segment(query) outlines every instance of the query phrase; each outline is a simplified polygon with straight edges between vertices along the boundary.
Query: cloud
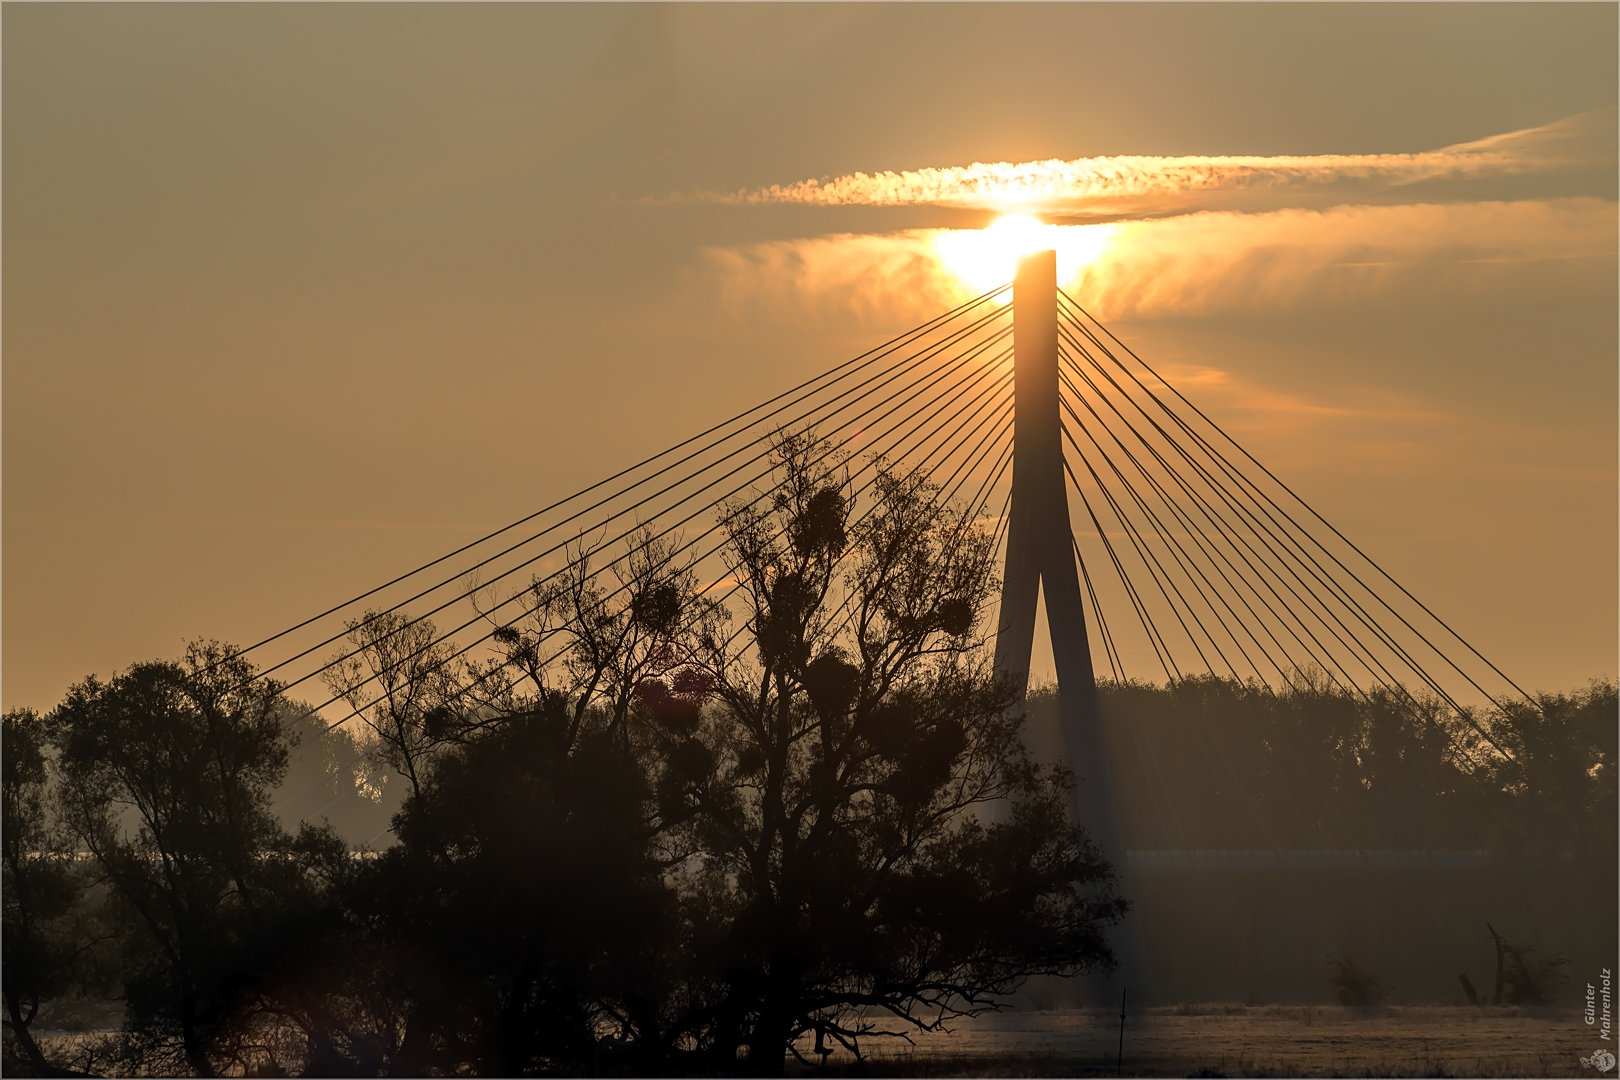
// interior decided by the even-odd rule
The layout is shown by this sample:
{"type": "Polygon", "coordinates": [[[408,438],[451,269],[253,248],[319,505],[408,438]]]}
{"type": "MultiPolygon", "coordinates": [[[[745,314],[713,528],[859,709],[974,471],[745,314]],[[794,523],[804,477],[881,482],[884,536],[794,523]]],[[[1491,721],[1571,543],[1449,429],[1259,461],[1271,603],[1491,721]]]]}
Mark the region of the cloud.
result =
{"type": "MultiPolygon", "coordinates": [[[[1327,424],[1347,424],[1367,441],[1385,439],[1391,431],[1451,432],[1464,421],[1460,416],[1441,411],[1408,395],[1387,387],[1335,385],[1333,404],[1213,367],[1171,362],[1157,367],[1167,382],[1219,414],[1230,430],[1242,433],[1244,439],[1263,439],[1272,444],[1298,444],[1313,434],[1320,435],[1327,424]]],[[[1143,381],[1162,396],[1169,388],[1148,374],[1143,381]]]]}
{"type": "Polygon", "coordinates": [[[934,240],[942,230],[913,230],[889,235],[837,234],[812,238],[769,242],[737,248],[712,248],[702,251],[702,261],[688,285],[713,293],[712,300],[729,316],[740,321],[787,322],[819,326],[853,319],[858,325],[890,327],[920,323],[969,298],[968,286],[945,268],[934,240]]]}
{"type": "Polygon", "coordinates": [[[1203,193],[1350,187],[1396,188],[1424,181],[1478,179],[1603,166],[1614,162],[1615,109],[1604,109],[1533,128],[1421,153],[1288,156],[1117,156],[1015,163],[1001,162],[873,173],[861,172],[731,193],[698,193],[673,199],[743,204],[785,203],[830,206],[855,205],[920,205],[1011,210],[1119,209],[1166,197],[1203,193]]]}
{"type": "Polygon", "coordinates": [[[1502,202],[1337,207],[1327,210],[1284,210],[1258,214],[1203,212],[1171,218],[1076,227],[1110,229],[1109,241],[1069,284],[1083,304],[1094,306],[1102,317],[1132,317],[1285,308],[1310,298],[1334,300],[1380,292],[1407,279],[1403,268],[1515,263],[1586,258],[1613,258],[1616,253],[1616,204],[1599,198],[1502,202]]]}
{"type": "MultiPolygon", "coordinates": [[[[1052,246],[1071,245],[1086,256],[1063,284],[1101,318],[1179,316],[1231,310],[1271,310],[1321,300],[1337,301],[1386,292],[1411,281],[1411,268],[1423,268],[1427,280],[1441,280],[1451,268],[1616,256],[1617,204],[1594,198],[1477,203],[1343,206],[1324,210],[1290,209],[1263,213],[1201,212],[1166,218],[1047,228],[1052,246]]],[[[880,235],[840,234],[705,251],[696,275],[714,292],[720,307],[739,320],[802,324],[851,319],[864,326],[903,326],[922,321],[982,290],[982,283],[965,280],[948,259],[955,239],[978,231],[927,229],[880,235]]]]}

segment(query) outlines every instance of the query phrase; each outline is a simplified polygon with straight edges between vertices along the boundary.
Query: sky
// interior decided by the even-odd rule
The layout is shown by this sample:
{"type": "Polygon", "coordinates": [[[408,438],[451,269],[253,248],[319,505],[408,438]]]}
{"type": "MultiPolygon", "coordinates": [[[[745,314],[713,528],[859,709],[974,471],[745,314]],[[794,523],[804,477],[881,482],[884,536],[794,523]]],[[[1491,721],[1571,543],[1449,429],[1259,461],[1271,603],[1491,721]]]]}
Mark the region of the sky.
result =
{"type": "Polygon", "coordinates": [[[0,10],[3,216],[3,705],[49,708],[76,679],[179,653],[188,638],[253,641],[654,452],[934,315],[993,277],[997,217],[1032,215],[1057,249],[1065,287],[1523,686],[1564,691],[1616,672],[1617,10],[1615,4],[1191,5],[9,5],[0,10]]]}

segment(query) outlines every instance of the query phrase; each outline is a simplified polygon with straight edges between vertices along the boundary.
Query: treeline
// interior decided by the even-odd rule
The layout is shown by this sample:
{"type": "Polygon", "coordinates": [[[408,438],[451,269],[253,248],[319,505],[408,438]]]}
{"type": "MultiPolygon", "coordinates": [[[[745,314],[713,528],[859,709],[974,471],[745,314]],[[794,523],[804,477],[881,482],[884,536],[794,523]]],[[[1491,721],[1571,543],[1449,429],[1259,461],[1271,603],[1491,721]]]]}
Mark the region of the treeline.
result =
{"type": "Polygon", "coordinates": [[[645,535],[603,576],[585,551],[569,575],[524,591],[521,618],[497,626],[498,657],[479,663],[453,657],[428,622],[383,612],[356,619],[328,684],[355,706],[364,749],[405,787],[388,846],[355,852],[325,823],[283,828],[270,803],[305,718],[247,659],[214,642],[76,686],[46,715],[17,710],[4,717],[4,991],[11,1073],[342,1075],[780,1073],[789,1054],[811,1062],[870,1038],[918,1031],[1006,996],[1032,975],[1070,975],[1112,964],[1104,932],[1123,912],[1109,867],[1067,815],[1068,778],[1025,753],[1009,687],[988,670],[983,616],[996,591],[991,538],[921,478],[883,471],[871,502],[856,515],[846,473],[811,436],[781,436],[774,499],[729,507],[723,520],[739,610],[736,623],[671,548],[645,535]],[[104,998],[122,1003],[115,1034],[44,1038],[79,1003],[104,998]]]}
{"type": "MultiPolygon", "coordinates": [[[[1247,859],[1138,857],[1133,896],[1154,960],[1155,992],[1176,1000],[1327,1001],[1348,991],[1326,979],[1341,962],[1371,976],[1404,1003],[1574,1003],[1589,973],[1611,965],[1616,947],[1616,749],[1620,719],[1613,682],[1599,681],[1571,694],[1536,694],[1536,702],[1480,708],[1467,718],[1399,688],[1358,695],[1308,677],[1278,691],[1206,676],[1160,685],[1103,683],[1099,688],[1126,848],[1135,852],[1249,850],[1247,859]],[[1267,849],[1334,849],[1340,857],[1275,859],[1267,849]],[[1493,748],[1473,723],[1504,749],[1493,748]]],[[[1026,736],[1036,758],[1062,754],[1054,690],[1031,694],[1026,736]]]]}
{"type": "MultiPolygon", "coordinates": [[[[1614,682],[1596,681],[1580,691],[1510,700],[1460,714],[1432,698],[1397,687],[1357,694],[1318,678],[1303,677],[1281,691],[1203,675],[1164,686],[1104,683],[1099,691],[1111,748],[1127,844],[1130,849],[1290,848],[1487,850],[1499,864],[1586,869],[1601,896],[1613,896],[1620,812],[1615,773],[1620,714],[1614,682]]],[[[1031,703],[1033,738],[1050,731],[1055,702],[1036,696],[1031,703]]]]}
{"type": "MultiPolygon", "coordinates": [[[[885,471],[858,512],[838,460],[810,436],[781,437],[774,499],[729,507],[723,518],[737,611],[722,606],[670,546],[644,534],[603,574],[607,553],[581,551],[570,572],[514,596],[523,615],[492,626],[499,655],[479,663],[454,655],[429,622],[391,611],[357,618],[326,682],[356,713],[341,737],[363,760],[322,753],[337,789],[404,788],[388,841],[356,851],[317,812],[290,832],[273,810],[300,737],[315,739],[323,724],[229,647],[214,642],[75,686],[48,714],[16,709],[3,718],[5,1069],[42,1074],[346,1075],[779,1073],[792,1056],[812,1063],[871,1038],[914,1032],[1004,998],[1033,975],[1067,976],[1111,965],[1105,932],[1123,913],[1111,869],[1069,817],[1066,771],[1051,692],[1031,695],[1027,723],[987,664],[985,615],[998,589],[990,537],[919,477],[885,471]],[[113,1034],[57,1035],[98,1002],[114,1002],[113,1034]]],[[[1129,849],[1267,847],[1488,848],[1504,859],[1585,867],[1597,902],[1614,897],[1616,693],[1611,683],[1464,716],[1396,688],[1355,696],[1306,676],[1284,692],[1212,678],[1100,687],[1129,849]]]]}

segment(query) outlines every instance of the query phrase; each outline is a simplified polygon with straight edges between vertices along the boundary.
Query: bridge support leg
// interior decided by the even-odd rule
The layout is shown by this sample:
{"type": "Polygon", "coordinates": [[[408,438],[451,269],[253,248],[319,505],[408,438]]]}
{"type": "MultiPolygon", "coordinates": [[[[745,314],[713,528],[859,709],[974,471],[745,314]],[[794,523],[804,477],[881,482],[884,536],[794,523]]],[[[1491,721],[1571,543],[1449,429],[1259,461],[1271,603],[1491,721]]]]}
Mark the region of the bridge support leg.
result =
{"type": "MultiPolygon", "coordinates": [[[[1019,263],[1014,292],[1015,403],[1013,484],[995,662],[997,671],[1014,677],[1021,701],[1027,688],[1038,595],[1042,587],[1058,677],[1061,723],[1069,765],[1076,778],[1072,811],[1115,868],[1127,898],[1132,893],[1103,729],[1081,596],[1067,502],[1059,410],[1056,255],[1047,251],[1033,254],[1019,263]]],[[[1120,966],[1107,982],[1130,989],[1137,1000],[1146,1000],[1148,987],[1147,959],[1138,916],[1132,912],[1115,930],[1110,939],[1120,966]]]]}

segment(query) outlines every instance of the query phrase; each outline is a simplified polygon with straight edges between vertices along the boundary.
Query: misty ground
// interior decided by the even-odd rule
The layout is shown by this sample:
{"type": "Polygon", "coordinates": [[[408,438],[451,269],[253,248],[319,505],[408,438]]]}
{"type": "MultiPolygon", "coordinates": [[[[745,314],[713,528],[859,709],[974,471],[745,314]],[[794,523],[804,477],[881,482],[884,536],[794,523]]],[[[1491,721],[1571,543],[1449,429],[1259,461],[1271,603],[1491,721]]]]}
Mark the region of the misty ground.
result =
{"type": "MultiPolygon", "coordinates": [[[[913,1046],[899,1040],[867,1040],[861,1062],[840,1051],[821,1070],[790,1063],[789,1075],[914,1077],[1125,1076],[1558,1077],[1597,1074],[1579,1061],[1601,1045],[1576,1008],[1478,1008],[1458,1006],[1402,1006],[1352,1008],[1336,1005],[1256,1005],[1202,1003],[1132,1009],[1126,1019],[1121,1061],[1118,1009],[1017,1009],[952,1023],[950,1032],[915,1037],[913,1046]]],[[[79,1032],[43,1031],[46,1040],[91,1038],[117,1027],[117,1009],[77,1016],[79,1032]]],[[[5,1075],[29,1075],[7,1046],[5,1075]]],[[[813,1044],[807,1039],[800,1051],[813,1061],[813,1044]]]]}
{"type": "Polygon", "coordinates": [[[1012,1011],[954,1023],[950,1033],[918,1037],[914,1046],[891,1040],[863,1048],[868,1058],[861,1064],[841,1055],[829,1058],[829,1071],[870,1076],[1089,1076],[1121,1074],[1139,1076],[1446,1076],[1527,1077],[1596,1075],[1578,1060],[1601,1045],[1576,1010],[1431,1006],[1398,1006],[1361,1009],[1337,1006],[1209,1004],[1151,1007],[1127,1016],[1122,1061],[1116,1065],[1119,1042],[1119,1011],[1080,1009],[1012,1011]]]}

